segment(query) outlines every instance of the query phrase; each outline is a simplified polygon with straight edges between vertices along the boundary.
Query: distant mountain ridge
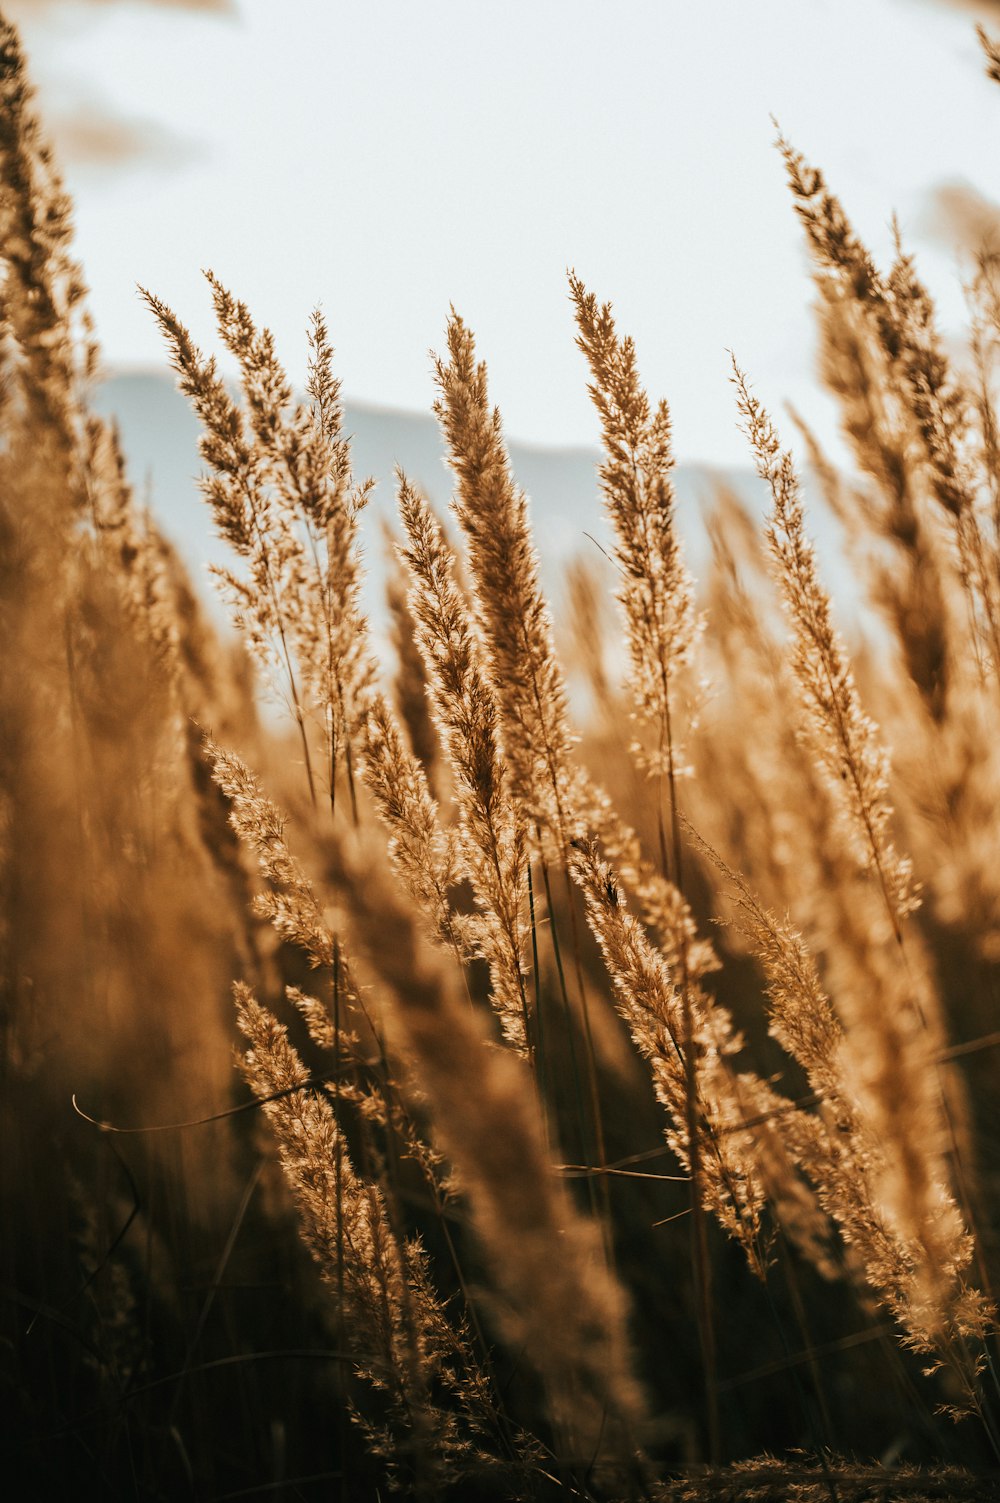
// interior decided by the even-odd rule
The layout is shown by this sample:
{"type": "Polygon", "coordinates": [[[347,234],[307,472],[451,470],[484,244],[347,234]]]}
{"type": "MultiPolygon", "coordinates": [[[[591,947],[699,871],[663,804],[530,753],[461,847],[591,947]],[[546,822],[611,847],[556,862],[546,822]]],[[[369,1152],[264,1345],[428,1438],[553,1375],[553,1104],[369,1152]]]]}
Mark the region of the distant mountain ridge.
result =
{"type": "MultiPolygon", "coordinates": [[[[100,413],[117,421],[131,481],[139,496],[147,496],[160,523],[198,578],[208,562],[231,562],[226,546],[215,535],[209,511],[198,491],[197,478],[204,468],[198,450],[198,422],[169,372],[124,370],[110,374],[99,386],[94,404],[100,413]]],[[[603,518],[596,468],[601,459],[597,451],[584,448],[549,449],[508,441],[513,473],[527,495],[546,588],[558,600],[563,568],[573,554],[596,547],[588,533],[610,548],[610,534],[603,518]]],[[[451,476],[444,463],[442,440],[434,417],[346,400],[345,429],[351,438],[353,472],[358,477],[375,476],[377,486],[365,532],[372,608],[376,610],[383,554],[378,518],[395,519],[394,470],[396,464],[443,509],[452,491],[451,476]]],[[[704,561],[705,547],[699,514],[719,481],[724,481],[759,511],[766,502],[762,485],[751,469],[714,469],[703,465],[679,464],[675,472],[679,520],[696,568],[704,561]]]]}

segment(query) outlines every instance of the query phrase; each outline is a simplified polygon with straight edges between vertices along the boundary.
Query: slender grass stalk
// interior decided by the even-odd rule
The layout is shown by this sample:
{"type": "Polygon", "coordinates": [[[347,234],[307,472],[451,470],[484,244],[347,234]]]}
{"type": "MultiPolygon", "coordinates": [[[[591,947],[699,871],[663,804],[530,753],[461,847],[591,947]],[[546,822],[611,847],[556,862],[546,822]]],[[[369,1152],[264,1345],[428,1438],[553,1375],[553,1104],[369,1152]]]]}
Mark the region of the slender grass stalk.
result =
{"type": "Polygon", "coordinates": [[[480,951],[491,967],[491,1002],[501,1018],[506,1038],[516,1048],[531,1054],[531,1025],[523,970],[525,881],[527,846],[525,823],[510,797],[498,743],[499,713],[454,576],[454,564],[439,525],[428,507],[400,473],[399,503],[406,539],[402,554],[412,581],[409,601],[426,670],[432,707],[451,768],[459,809],[459,840],[464,874],[469,878],[482,916],[478,942],[480,951]]]}
{"type": "MultiPolygon", "coordinates": [[[[448,360],[435,359],[439,396],[435,406],[456,480],[453,508],[467,542],[478,626],[488,647],[490,679],[500,711],[504,750],[514,797],[528,818],[555,841],[561,865],[568,874],[570,840],[583,832],[577,808],[580,780],[573,759],[565,689],[553,646],[551,620],[539,583],[537,560],[528,524],[526,499],[511,474],[498,411],[489,408],[485,365],[476,362],[473,335],[454,311],[447,329],[448,360]]],[[[567,894],[585,1047],[587,1084],[598,1163],[606,1162],[596,1055],[587,991],[583,977],[571,884],[567,874],[567,894]]],[[[609,1203],[605,1203],[605,1239],[610,1254],[609,1203]]]]}
{"type": "MultiPolygon", "coordinates": [[[[589,390],[600,415],[605,456],[600,473],[607,508],[615,529],[615,558],[620,567],[619,599],[625,620],[631,661],[630,683],[636,721],[654,725],[659,746],[649,769],[666,786],[669,810],[669,846],[661,793],[656,801],[662,873],[684,898],[684,882],[677,795],[678,748],[674,728],[677,677],[690,662],[697,632],[691,582],[682,558],[675,527],[670,416],[665,402],[653,412],[639,380],[634,346],[630,338],[618,339],[609,303],[601,307],[574,273],[570,273],[570,288],[579,330],[578,344],[587,359],[592,378],[589,390]]],[[[682,1011],[681,1048],[685,1071],[688,1152],[691,1175],[692,1253],[705,1379],[709,1455],[718,1460],[720,1441],[710,1263],[704,1215],[700,1134],[698,1129],[696,1040],[685,927],[677,937],[678,983],[682,1011]]]]}

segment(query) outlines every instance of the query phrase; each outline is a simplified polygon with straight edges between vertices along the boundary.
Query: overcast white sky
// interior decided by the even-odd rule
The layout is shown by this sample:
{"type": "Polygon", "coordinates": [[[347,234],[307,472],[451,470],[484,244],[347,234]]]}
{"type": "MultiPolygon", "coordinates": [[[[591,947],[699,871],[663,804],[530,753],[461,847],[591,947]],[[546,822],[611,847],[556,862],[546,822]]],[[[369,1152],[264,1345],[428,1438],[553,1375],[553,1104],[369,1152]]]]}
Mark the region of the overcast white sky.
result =
{"type": "Polygon", "coordinates": [[[746,447],[736,428],[726,350],[733,347],[769,406],[792,400],[829,436],[835,418],[812,378],[811,284],[769,117],[823,170],[876,253],[886,254],[894,210],[951,327],[962,319],[957,254],[934,229],[936,189],[961,181],[957,204],[1000,198],[1000,89],[984,77],[973,23],[1000,24],[1000,3],[952,0],[434,0],[0,0],[22,28],[43,108],[77,203],[78,244],[108,362],[162,365],[162,346],[133,289],[141,281],[169,301],[204,343],[213,341],[200,267],[211,266],[274,330],[294,377],[303,376],[305,319],[315,301],[324,304],[348,395],[425,411],[434,397],[427,349],[440,346],[449,302],[472,324],[510,435],[543,444],[596,443],[597,434],[566,296],[564,269],[572,264],[635,337],[649,390],[670,400],[680,457],[745,463],[746,447]]]}

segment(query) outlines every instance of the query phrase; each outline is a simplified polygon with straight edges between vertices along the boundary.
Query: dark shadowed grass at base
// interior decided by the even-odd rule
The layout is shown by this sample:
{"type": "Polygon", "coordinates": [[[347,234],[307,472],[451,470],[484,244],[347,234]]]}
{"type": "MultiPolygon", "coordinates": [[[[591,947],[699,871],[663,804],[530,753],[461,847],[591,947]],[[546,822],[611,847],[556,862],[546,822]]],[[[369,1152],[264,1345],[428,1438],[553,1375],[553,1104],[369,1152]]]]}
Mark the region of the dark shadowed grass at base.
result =
{"type": "Polygon", "coordinates": [[[655,1503],[963,1503],[982,1503],[1000,1496],[1000,1474],[972,1473],[959,1468],[888,1468],[832,1457],[822,1462],[804,1456],[798,1464],[764,1457],[671,1481],[652,1495],[655,1503]]]}

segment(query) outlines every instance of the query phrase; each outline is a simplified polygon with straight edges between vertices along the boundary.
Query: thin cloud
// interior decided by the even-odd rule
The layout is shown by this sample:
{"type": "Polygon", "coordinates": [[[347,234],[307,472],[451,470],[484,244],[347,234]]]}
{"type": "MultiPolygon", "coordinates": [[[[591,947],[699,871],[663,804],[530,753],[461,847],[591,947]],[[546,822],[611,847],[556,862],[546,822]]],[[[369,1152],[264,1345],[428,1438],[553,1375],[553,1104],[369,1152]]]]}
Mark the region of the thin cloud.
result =
{"type": "Polygon", "coordinates": [[[927,195],[922,218],[922,227],[927,234],[968,258],[974,258],[982,252],[1000,252],[1000,206],[966,181],[957,180],[936,185],[927,195]]]}
{"type": "Polygon", "coordinates": [[[101,172],[110,172],[133,166],[168,168],[181,166],[200,153],[196,143],[175,134],[157,122],[135,117],[117,116],[96,100],[80,103],[68,110],[47,114],[47,123],[60,161],[70,167],[82,167],[101,172]]]}

